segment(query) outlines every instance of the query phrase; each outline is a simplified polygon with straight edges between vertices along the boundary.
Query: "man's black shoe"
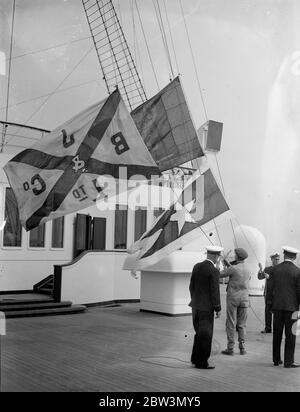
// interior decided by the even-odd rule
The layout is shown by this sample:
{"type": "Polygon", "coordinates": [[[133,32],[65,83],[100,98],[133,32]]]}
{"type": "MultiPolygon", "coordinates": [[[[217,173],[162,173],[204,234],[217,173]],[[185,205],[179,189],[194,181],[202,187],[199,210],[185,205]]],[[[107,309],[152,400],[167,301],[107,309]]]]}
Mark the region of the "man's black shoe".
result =
{"type": "Polygon", "coordinates": [[[209,365],[209,364],[205,366],[201,365],[197,365],[196,363],[195,368],[200,369],[215,369],[215,366],[211,365],[209,365]]]}
{"type": "Polygon", "coordinates": [[[265,329],[261,331],[261,333],[265,334],[269,333],[272,333],[272,330],[266,329],[265,329]]]}
{"type": "Polygon", "coordinates": [[[292,365],[284,365],[285,368],[296,368],[300,367],[300,364],[294,363],[290,364],[292,365]]]}
{"type": "Polygon", "coordinates": [[[279,362],[274,362],[274,366],[278,366],[283,364],[284,363],[280,360],[279,362]]]}

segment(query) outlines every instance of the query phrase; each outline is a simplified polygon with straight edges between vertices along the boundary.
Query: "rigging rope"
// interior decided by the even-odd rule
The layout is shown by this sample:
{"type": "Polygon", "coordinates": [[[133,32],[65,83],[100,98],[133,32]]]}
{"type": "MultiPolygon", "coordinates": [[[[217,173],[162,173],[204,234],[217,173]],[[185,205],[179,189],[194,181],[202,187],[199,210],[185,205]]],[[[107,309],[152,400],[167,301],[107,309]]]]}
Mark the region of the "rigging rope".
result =
{"type": "Polygon", "coordinates": [[[118,3],[118,12],[120,17],[119,21],[120,19],[121,26],[123,26],[123,21],[122,17],[120,4],[120,0],[118,0],[117,5],[118,3]]]}
{"type": "MultiPolygon", "coordinates": [[[[194,55],[190,38],[187,26],[184,12],[182,4],[182,0],[179,0],[182,16],[184,23],[187,36],[190,49],[192,57],[194,68],[197,80],[198,87],[200,92],[201,99],[205,115],[206,121],[208,121],[208,116],[204,98],[199,78],[197,69],[194,55]]],[[[221,181],[222,189],[225,198],[225,191],[222,177],[220,171],[219,165],[217,159],[216,160],[218,171],[219,176],[221,181]]],[[[233,234],[235,243],[237,247],[237,242],[231,219],[230,220],[233,234]]],[[[244,235],[245,237],[250,246],[251,250],[253,251],[255,256],[258,262],[258,259],[250,243],[245,234],[244,235]]]]}
{"type": "Polygon", "coordinates": [[[167,39],[164,27],[164,23],[163,21],[161,12],[158,0],[156,0],[157,8],[155,6],[154,0],[152,0],[153,2],[154,7],[157,19],[161,34],[163,43],[164,45],[166,55],[169,65],[171,73],[170,77],[170,81],[174,78],[174,74],[172,65],[171,58],[168,45],[167,39]]]}
{"type": "MultiPolygon", "coordinates": [[[[41,49],[39,49],[22,54],[18,55],[12,56],[11,60],[22,58],[27,56],[47,51],[65,46],[67,46],[73,43],[79,42],[85,40],[93,38],[90,36],[86,36],[88,37],[85,37],[67,42],[58,44],[57,45],[41,49]]],[[[10,60],[8,57],[7,59],[3,59],[3,61],[8,61],[10,60]]]]}
{"type": "MultiPolygon", "coordinates": [[[[207,122],[208,120],[208,116],[206,107],[203,94],[202,91],[199,78],[194,55],[188,30],[185,17],[181,0],[179,0],[182,16],[183,19],[186,32],[189,45],[195,71],[199,90],[206,120],[207,122]]],[[[214,218],[213,221],[218,238],[221,246],[222,246],[222,241],[214,218]]],[[[223,188],[223,192],[225,192],[224,189],[222,178],[220,174],[220,170],[218,165],[218,168],[219,174],[221,181],[221,183],[223,188]]],[[[199,170],[199,166],[198,159],[196,159],[196,162],[199,170]]],[[[206,154],[205,157],[207,158],[206,154]]]]}
{"type": "MultiPolygon", "coordinates": [[[[63,92],[80,87],[91,83],[98,82],[103,80],[102,78],[98,78],[98,79],[91,80],[86,82],[79,83],[74,85],[60,90],[55,92],[55,94],[63,92]]],[[[43,95],[42,95],[29,99],[25,100],[12,104],[8,106],[9,108],[24,104],[37,100],[50,95],[52,93],[48,93],[43,95]]],[[[0,106],[0,110],[4,110],[6,107],[7,106],[2,106],[1,108],[0,106]]],[[[103,86],[99,85],[100,87],[104,88],[103,86]]]]}
{"type": "MultiPolygon", "coordinates": [[[[213,221],[216,231],[218,237],[221,245],[222,245],[221,242],[220,236],[215,222],[215,219],[213,219],[213,221]]],[[[209,240],[212,245],[214,244],[206,234],[202,228],[200,224],[199,226],[201,230],[205,235],[208,240],[209,240]]],[[[197,159],[199,158],[195,159],[198,169],[199,171],[200,169],[199,159],[197,159]]],[[[206,158],[206,155],[205,156],[206,158]]]]}
{"type": "MultiPolygon", "coordinates": [[[[39,112],[40,110],[47,102],[57,91],[61,86],[71,75],[77,68],[87,56],[94,48],[94,44],[81,58],[73,68],[68,74],[58,85],[54,90],[42,103],[31,115],[24,123],[25,126],[32,118],[33,118],[35,114],[39,112]]],[[[19,132],[22,130],[22,126],[21,129],[20,128],[19,132]]]]}
{"type": "Polygon", "coordinates": [[[139,19],[140,25],[145,43],[146,45],[148,55],[151,65],[152,69],[155,79],[158,90],[159,91],[160,89],[156,73],[152,59],[148,44],[144,29],[139,9],[137,4],[137,0],[135,0],[135,4],[139,19]]]}
{"type": "Polygon", "coordinates": [[[230,217],[230,221],[233,234],[234,238],[235,249],[236,248],[238,247],[237,240],[235,234],[235,232],[233,226],[232,220],[230,217]]]}
{"type": "Polygon", "coordinates": [[[216,231],[220,244],[221,247],[223,247],[223,246],[219,232],[218,228],[216,224],[215,219],[213,219],[214,224],[216,231]]]}
{"type": "Polygon", "coordinates": [[[141,55],[138,42],[137,39],[137,32],[135,19],[134,6],[134,0],[132,0],[131,7],[132,15],[133,31],[133,35],[134,53],[133,51],[135,62],[136,60],[136,66],[140,66],[139,67],[141,74],[142,84],[145,84],[144,77],[143,68],[141,62],[141,55]]]}
{"type": "Polygon", "coordinates": [[[225,197],[225,190],[222,177],[221,174],[218,161],[216,154],[213,155],[215,155],[215,159],[217,166],[219,176],[221,184],[224,197],[225,197]]]}
{"type": "MultiPolygon", "coordinates": [[[[215,160],[217,165],[218,173],[220,180],[223,193],[223,194],[226,199],[225,190],[225,189],[222,177],[220,170],[219,164],[216,153],[215,156],[215,160]]],[[[230,220],[232,231],[234,238],[234,242],[236,249],[238,246],[237,241],[234,230],[233,225],[231,217],[230,220]]]]}
{"type": "Polygon", "coordinates": [[[136,63],[137,61],[137,55],[136,48],[137,44],[136,39],[136,28],[135,23],[134,6],[134,0],[131,0],[131,14],[132,22],[133,40],[133,55],[135,59],[136,63]]]}
{"type": "Polygon", "coordinates": [[[191,54],[193,62],[194,69],[195,71],[197,82],[198,87],[200,92],[201,98],[202,103],[206,121],[208,121],[208,117],[205,102],[204,97],[201,86],[198,74],[196,63],[193,51],[189,34],[186,22],[186,20],[181,0],[179,0],[182,16],[188,41],[191,54]]]}
{"type": "MultiPolygon", "coordinates": [[[[260,262],[255,252],[255,251],[246,235],[243,230],[242,227],[241,229],[242,233],[250,247],[251,251],[252,251],[257,261],[257,263],[261,263],[260,262]]],[[[238,225],[241,227],[240,223],[239,222],[236,216],[235,215],[235,219],[238,225]]]]}
{"type": "Polygon", "coordinates": [[[169,31],[171,42],[172,47],[175,60],[177,72],[179,75],[179,67],[176,52],[173,39],[171,28],[169,20],[168,15],[166,4],[166,2],[167,1],[163,0],[164,7],[169,31]]]}

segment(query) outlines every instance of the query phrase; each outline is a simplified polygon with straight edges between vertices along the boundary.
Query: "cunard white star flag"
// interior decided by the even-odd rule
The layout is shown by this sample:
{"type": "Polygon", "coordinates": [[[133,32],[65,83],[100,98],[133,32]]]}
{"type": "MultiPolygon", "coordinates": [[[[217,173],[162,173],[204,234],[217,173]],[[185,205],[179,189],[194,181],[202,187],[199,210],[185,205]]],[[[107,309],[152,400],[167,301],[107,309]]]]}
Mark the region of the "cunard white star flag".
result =
{"type": "Polygon", "coordinates": [[[180,248],[203,235],[201,226],[230,209],[222,194],[210,169],[208,169],[201,174],[197,171],[192,178],[188,181],[177,202],[157,218],[150,229],[136,242],[128,250],[129,254],[124,263],[123,269],[130,270],[142,270],[156,263],[170,253],[180,248]]]}
{"type": "Polygon", "coordinates": [[[141,137],[117,89],[106,99],[86,109],[59,127],[39,141],[31,148],[23,151],[17,155],[5,165],[4,169],[17,200],[21,222],[26,230],[30,230],[44,222],[89,206],[97,200],[105,199],[110,196],[116,194],[116,185],[115,181],[133,179],[137,176],[139,181],[143,178],[149,179],[160,174],[159,170],[141,137]]]}

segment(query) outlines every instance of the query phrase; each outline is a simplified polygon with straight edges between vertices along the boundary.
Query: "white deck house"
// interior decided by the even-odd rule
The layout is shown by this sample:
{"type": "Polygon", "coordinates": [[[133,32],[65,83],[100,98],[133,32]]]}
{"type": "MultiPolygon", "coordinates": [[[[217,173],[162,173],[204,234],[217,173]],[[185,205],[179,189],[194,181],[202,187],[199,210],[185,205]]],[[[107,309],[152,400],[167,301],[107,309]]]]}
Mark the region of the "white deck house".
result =
{"type": "Polygon", "coordinates": [[[54,273],[54,266],[59,267],[61,264],[62,279],[56,299],[71,300],[76,303],[94,303],[121,300],[136,300],[140,298],[140,280],[132,277],[128,271],[123,271],[122,267],[126,254],[126,249],[151,225],[153,221],[162,211],[162,205],[168,208],[170,188],[155,186],[151,188],[152,202],[150,206],[147,197],[151,186],[143,185],[138,189],[134,189],[131,199],[135,198],[134,191],[139,198],[139,207],[135,207],[133,203],[126,204],[116,204],[116,200],[112,199],[109,203],[109,210],[93,206],[46,223],[28,232],[19,224],[18,213],[12,190],[9,186],[3,167],[14,154],[1,153],[0,158],[0,221],[2,225],[0,240],[0,292],[25,291],[32,290],[33,286],[54,273]]]}

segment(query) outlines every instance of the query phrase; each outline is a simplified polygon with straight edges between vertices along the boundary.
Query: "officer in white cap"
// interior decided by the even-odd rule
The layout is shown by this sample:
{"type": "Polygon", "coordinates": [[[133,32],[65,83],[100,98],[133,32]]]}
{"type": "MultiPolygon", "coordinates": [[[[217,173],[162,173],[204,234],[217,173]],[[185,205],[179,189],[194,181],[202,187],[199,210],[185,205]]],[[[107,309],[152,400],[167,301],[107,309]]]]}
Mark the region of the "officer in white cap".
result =
{"type": "Polygon", "coordinates": [[[284,260],[283,262],[274,267],[268,288],[268,293],[267,298],[271,303],[274,316],[273,321],[273,358],[274,366],[282,365],[281,354],[281,345],[283,330],[285,330],[284,368],[295,368],[300,366],[300,364],[295,363],[294,356],[296,340],[296,336],[293,332],[293,324],[296,320],[292,318],[292,314],[299,310],[300,300],[300,269],[294,263],[298,253],[300,253],[298,249],[288,246],[283,246],[284,260]]]}
{"type": "Polygon", "coordinates": [[[265,299],[265,326],[264,330],[261,331],[261,333],[271,333],[272,331],[272,313],[271,308],[272,310],[271,304],[268,300],[267,298],[268,292],[268,284],[269,286],[271,275],[272,277],[273,268],[279,264],[280,260],[280,254],[276,252],[270,255],[271,263],[273,263],[269,266],[267,266],[264,270],[260,262],[259,265],[259,271],[257,276],[259,280],[261,280],[265,279],[264,297],[265,299]]]}
{"type": "Polygon", "coordinates": [[[245,264],[248,254],[246,250],[242,248],[235,248],[235,261],[230,264],[224,260],[224,264],[228,267],[221,272],[221,277],[229,277],[227,289],[227,303],[226,322],[227,344],[227,348],[221,352],[222,354],[229,355],[234,355],[235,335],[235,330],[237,328],[240,353],[242,355],[246,355],[245,343],[246,331],[247,309],[249,305],[249,295],[248,290],[250,278],[251,276],[249,271],[245,264]]]}
{"type": "Polygon", "coordinates": [[[223,248],[219,246],[207,246],[207,259],[195,265],[193,269],[189,288],[191,297],[191,301],[189,305],[192,307],[192,315],[195,334],[191,360],[195,367],[201,369],[214,369],[214,366],[208,363],[211,352],[214,322],[214,312],[216,312],[216,316],[220,318],[221,305],[220,300],[219,277],[220,273],[216,266],[220,258],[223,248]]]}

